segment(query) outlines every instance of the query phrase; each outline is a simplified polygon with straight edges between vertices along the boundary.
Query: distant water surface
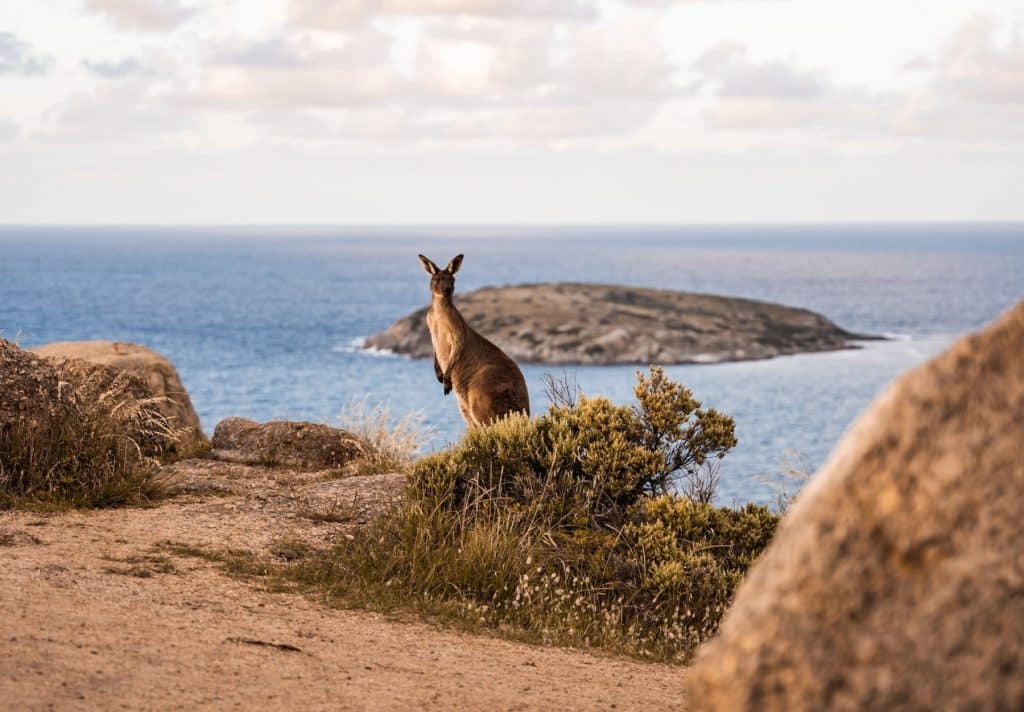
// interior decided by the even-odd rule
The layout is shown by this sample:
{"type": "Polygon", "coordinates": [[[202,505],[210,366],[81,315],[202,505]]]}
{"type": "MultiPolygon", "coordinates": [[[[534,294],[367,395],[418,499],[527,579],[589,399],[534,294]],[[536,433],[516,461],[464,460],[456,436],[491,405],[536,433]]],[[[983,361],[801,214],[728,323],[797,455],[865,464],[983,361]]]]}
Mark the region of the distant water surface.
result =
{"type": "MultiPolygon", "coordinates": [[[[596,281],[732,295],[778,302],[821,312],[847,330],[893,337],[858,350],[732,364],[670,367],[668,375],[687,384],[703,402],[735,416],[740,444],[723,462],[722,502],[770,501],[785,452],[795,450],[813,467],[820,464],[852,419],[899,373],[945,348],[957,335],[985,324],[1024,295],[1024,225],[881,226],[658,228],[396,228],[390,229],[230,228],[0,228],[0,330],[28,346],[54,341],[104,338],[140,342],[173,359],[208,432],[224,416],[332,420],[351,397],[389,403],[396,412],[421,408],[438,432],[433,448],[458,438],[464,427],[453,398],[443,398],[429,362],[360,352],[352,345],[429,301],[428,279],[415,257],[420,251],[441,264],[460,252],[467,254],[456,289],[540,281],[596,281]]],[[[629,402],[634,378],[633,367],[581,367],[571,370],[586,393],[629,402]]],[[[534,412],[544,409],[543,374],[563,369],[526,365],[534,412]]]]}

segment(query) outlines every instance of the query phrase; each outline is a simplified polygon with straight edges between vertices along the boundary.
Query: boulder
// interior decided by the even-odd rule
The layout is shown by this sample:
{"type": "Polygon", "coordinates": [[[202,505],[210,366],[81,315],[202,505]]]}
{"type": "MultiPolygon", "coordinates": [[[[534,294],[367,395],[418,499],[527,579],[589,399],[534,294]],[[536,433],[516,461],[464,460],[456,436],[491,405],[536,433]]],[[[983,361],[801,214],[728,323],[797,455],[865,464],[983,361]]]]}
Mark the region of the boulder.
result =
{"type": "Polygon", "coordinates": [[[59,365],[66,359],[79,359],[90,363],[122,370],[137,378],[146,385],[150,395],[160,399],[159,408],[175,435],[177,452],[181,455],[189,455],[204,446],[207,441],[201,429],[200,422],[189,397],[173,364],[165,357],[143,346],[124,342],[96,340],[89,341],[53,343],[32,349],[34,353],[59,365]]]}
{"type": "Polygon", "coordinates": [[[312,470],[341,468],[366,453],[367,444],[346,431],[318,423],[287,421],[275,421],[260,423],[240,418],[226,418],[216,426],[212,442],[213,457],[248,464],[277,465],[300,469],[312,470]]]}
{"type": "Polygon", "coordinates": [[[717,636],[700,649],[688,678],[690,706],[702,710],[1024,710],[1024,305],[1023,301],[987,329],[957,342],[950,350],[899,379],[860,417],[784,518],[775,539],[742,584],[717,636]]]}

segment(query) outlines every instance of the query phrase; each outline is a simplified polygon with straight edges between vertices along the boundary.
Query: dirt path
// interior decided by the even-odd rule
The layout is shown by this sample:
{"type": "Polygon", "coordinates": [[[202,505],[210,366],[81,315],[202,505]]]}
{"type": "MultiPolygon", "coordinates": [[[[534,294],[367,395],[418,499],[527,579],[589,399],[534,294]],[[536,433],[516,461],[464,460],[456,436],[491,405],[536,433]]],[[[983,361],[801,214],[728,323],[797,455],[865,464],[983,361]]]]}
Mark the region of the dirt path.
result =
{"type": "Polygon", "coordinates": [[[385,620],[369,613],[326,608],[295,594],[268,593],[224,575],[215,564],[196,557],[173,555],[158,545],[167,540],[215,549],[237,548],[266,553],[282,538],[321,544],[368,515],[382,498],[395,497],[398,481],[394,475],[323,482],[322,477],[196,460],[176,467],[173,476],[189,493],[151,509],[128,509],[46,515],[0,511],[0,709],[193,709],[197,708],[332,709],[682,709],[682,670],[598,657],[561,649],[536,647],[385,620]],[[316,512],[345,512],[348,523],[313,522],[316,512]]]}

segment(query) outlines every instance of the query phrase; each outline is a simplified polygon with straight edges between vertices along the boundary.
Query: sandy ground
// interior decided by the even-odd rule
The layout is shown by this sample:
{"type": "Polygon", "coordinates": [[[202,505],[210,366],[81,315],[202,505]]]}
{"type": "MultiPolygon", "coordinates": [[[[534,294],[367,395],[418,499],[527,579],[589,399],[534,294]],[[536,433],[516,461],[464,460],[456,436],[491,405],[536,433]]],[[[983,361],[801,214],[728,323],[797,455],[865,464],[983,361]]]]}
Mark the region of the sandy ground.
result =
{"type": "Polygon", "coordinates": [[[288,709],[682,709],[684,672],[677,668],[599,657],[563,649],[537,647],[386,620],[371,613],[330,609],[296,594],[269,593],[223,574],[216,563],[189,556],[177,556],[160,547],[166,540],[220,550],[235,548],[268,554],[282,538],[322,544],[371,515],[381,501],[395,498],[401,480],[393,475],[326,481],[318,474],[307,475],[207,461],[193,461],[176,466],[170,474],[187,492],[156,507],[53,514],[0,512],[0,709],[193,709],[197,708],[288,709]],[[347,512],[347,523],[315,523],[306,514],[319,511],[347,512]]]}

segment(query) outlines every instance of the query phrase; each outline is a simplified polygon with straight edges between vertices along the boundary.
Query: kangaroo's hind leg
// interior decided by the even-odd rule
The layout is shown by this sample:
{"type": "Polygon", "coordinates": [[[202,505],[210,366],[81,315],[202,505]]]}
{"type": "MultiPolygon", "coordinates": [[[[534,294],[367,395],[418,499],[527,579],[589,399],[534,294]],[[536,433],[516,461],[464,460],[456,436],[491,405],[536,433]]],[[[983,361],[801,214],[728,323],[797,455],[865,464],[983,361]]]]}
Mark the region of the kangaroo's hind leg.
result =
{"type": "Polygon", "coordinates": [[[473,410],[463,397],[458,397],[458,405],[461,413],[465,421],[469,427],[478,427],[481,423],[474,415],[473,410]]]}

